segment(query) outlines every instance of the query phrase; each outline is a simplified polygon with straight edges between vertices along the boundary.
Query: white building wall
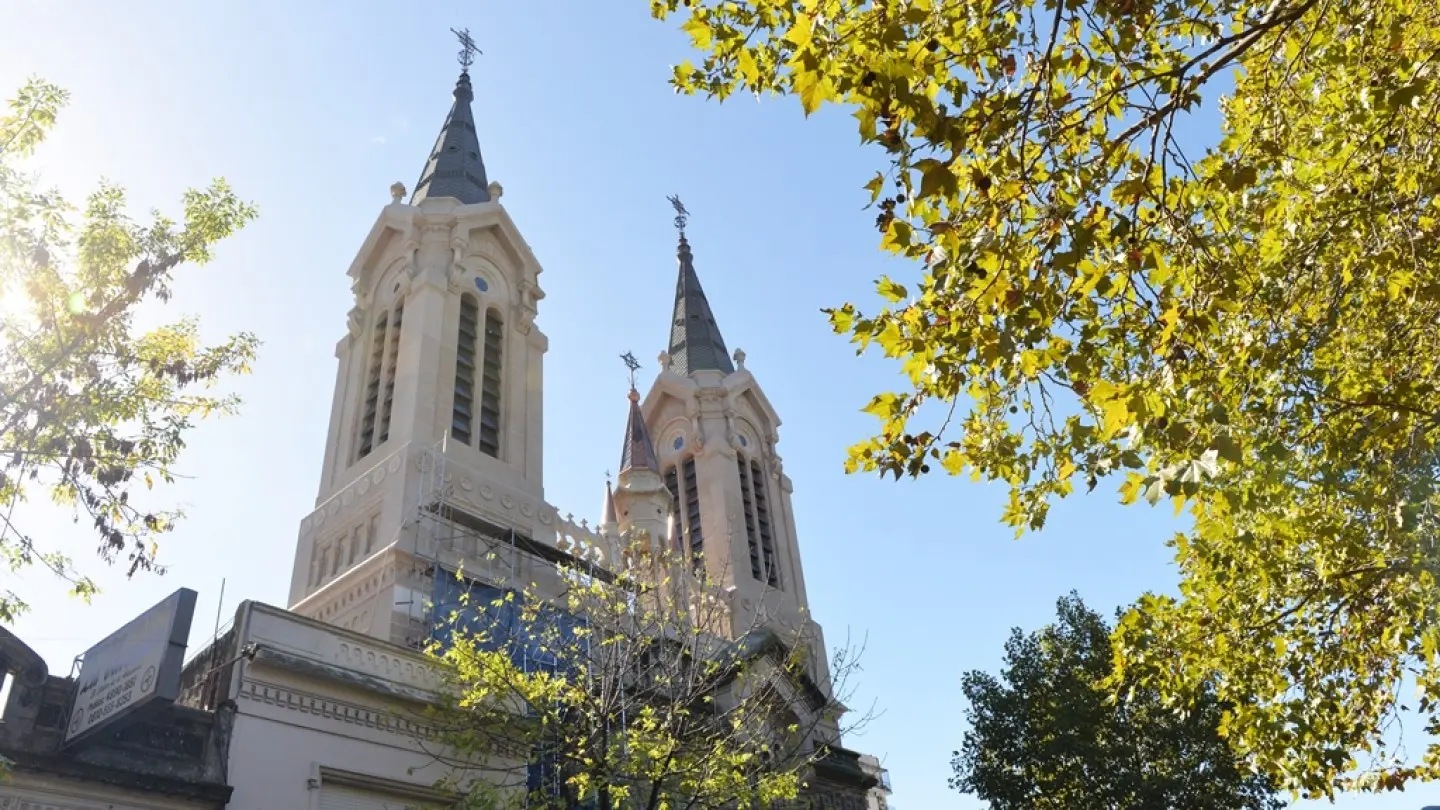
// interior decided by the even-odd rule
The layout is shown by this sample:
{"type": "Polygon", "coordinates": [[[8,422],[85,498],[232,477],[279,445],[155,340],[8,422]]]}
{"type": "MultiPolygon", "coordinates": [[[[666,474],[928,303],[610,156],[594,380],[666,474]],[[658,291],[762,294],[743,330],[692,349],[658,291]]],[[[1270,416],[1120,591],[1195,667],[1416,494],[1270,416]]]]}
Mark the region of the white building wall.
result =
{"type": "MultiPolygon", "coordinates": [[[[238,707],[229,748],[228,779],[234,790],[228,810],[320,810],[327,785],[333,800],[337,785],[350,797],[369,795],[383,807],[387,797],[420,806],[436,803],[435,783],[452,772],[450,763],[440,763],[435,745],[425,741],[423,706],[442,685],[438,670],[420,654],[266,605],[246,602],[237,617],[237,650],[254,649],[235,665],[229,694],[238,707]]],[[[461,783],[484,775],[478,768],[465,771],[461,783]]]]}

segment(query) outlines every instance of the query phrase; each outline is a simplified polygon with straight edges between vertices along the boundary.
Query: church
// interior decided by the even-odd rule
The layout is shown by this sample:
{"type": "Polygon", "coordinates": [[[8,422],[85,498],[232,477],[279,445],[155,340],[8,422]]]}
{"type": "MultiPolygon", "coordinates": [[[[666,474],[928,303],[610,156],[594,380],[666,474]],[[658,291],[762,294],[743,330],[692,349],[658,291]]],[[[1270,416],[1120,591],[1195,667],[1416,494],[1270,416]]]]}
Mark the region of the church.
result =
{"type": "MultiPolygon", "coordinates": [[[[459,602],[453,585],[459,578],[494,586],[498,559],[510,582],[538,583],[542,596],[559,587],[556,571],[579,562],[613,572],[629,540],[664,543],[723,595],[725,624],[705,631],[742,650],[758,630],[820,652],[805,660],[804,687],[821,692],[810,777],[796,807],[884,810],[889,779],[875,758],[844,748],[823,632],[810,614],[789,480],[778,453],[780,418],[739,351],[729,352],[701,283],[678,198],[677,285],[656,372],[646,391],[615,392],[613,437],[621,452],[617,481],[597,480],[594,523],[546,501],[543,472],[544,333],[542,267],[502,203],[503,188],[488,177],[475,122],[467,46],[448,115],[413,191],[396,182],[348,270],[354,301],[336,347],[337,371],[315,509],[301,519],[286,610],[246,600],[225,633],[174,670],[174,704],[114,733],[74,755],[94,759],[140,732],[168,740],[184,724],[187,760],[158,763],[153,754],[136,753],[130,759],[173,776],[182,765],[211,781],[166,791],[118,788],[109,776],[94,776],[85,800],[117,807],[351,810],[453,805],[459,795],[441,790],[442,764],[424,756],[422,711],[447,686],[437,663],[423,653],[445,614],[459,602]]],[[[12,720],[41,718],[50,692],[58,719],[74,681],[41,670],[32,679],[37,686],[12,698],[12,720]]],[[[14,799],[71,807],[80,795],[40,767],[14,799]]],[[[0,670],[21,672],[33,654],[12,638],[13,655],[0,651],[0,670]]],[[[655,313],[657,339],[665,316],[655,313]]]]}

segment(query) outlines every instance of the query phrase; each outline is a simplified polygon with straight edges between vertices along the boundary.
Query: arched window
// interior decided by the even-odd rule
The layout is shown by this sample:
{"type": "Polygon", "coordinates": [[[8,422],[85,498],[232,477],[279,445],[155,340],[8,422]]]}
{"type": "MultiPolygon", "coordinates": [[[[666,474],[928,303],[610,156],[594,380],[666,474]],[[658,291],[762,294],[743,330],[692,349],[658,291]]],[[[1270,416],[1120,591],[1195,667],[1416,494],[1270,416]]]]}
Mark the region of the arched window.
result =
{"type": "Polygon", "coordinates": [[[479,433],[479,451],[498,458],[500,449],[502,372],[503,326],[502,317],[497,307],[487,309],[484,332],[484,349],[481,382],[479,433]]]}
{"type": "Polygon", "coordinates": [[[399,344],[402,328],[403,302],[396,305],[389,333],[383,402],[379,425],[379,435],[376,445],[382,444],[388,439],[396,377],[399,344]]]}
{"type": "Polygon", "coordinates": [[[477,348],[479,337],[479,315],[477,302],[474,296],[467,294],[461,297],[460,315],[456,343],[456,368],[451,433],[454,439],[467,445],[472,443],[477,348]]]}
{"type": "Polygon", "coordinates": [[[687,537],[690,554],[697,568],[704,567],[704,547],[698,487],[695,464],[693,456],[687,456],[676,466],[669,466],[664,473],[665,484],[670,493],[680,536],[677,540],[676,552],[684,552],[687,537]]]}
{"type": "Polygon", "coordinates": [[[772,525],[765,481],[759,461],[741,456],[736,460],[740,479],[752,576],[757,580],[777,589],[782,587],[777,555],[775,554],[772,525]]]}
{"type": "Polygon", "coordinates": [[[370,355],[367,359],[364,398],[362,402],[359,438],[355,459],[357,461],[365,457],[374,446],[375,426],[378,411],[382,369],[387,341],[388,313],[382,313],[377,320],[373,329],[370,355]]]}

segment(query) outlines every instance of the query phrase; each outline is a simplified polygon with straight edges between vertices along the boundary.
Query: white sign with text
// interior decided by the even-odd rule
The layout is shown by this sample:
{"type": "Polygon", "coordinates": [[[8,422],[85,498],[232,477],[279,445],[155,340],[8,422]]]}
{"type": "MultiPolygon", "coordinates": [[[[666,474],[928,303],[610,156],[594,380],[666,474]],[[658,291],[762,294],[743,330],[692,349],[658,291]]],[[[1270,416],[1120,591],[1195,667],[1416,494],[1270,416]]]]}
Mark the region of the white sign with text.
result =
{"type": "Polygon", "coordinates": [[[66,733],[66,743],[91,732],[157,699],[173,701],[178,694],[180,672],[196,599],[195,591],[182,588],[84,653],[75,701],[66,733]]]}

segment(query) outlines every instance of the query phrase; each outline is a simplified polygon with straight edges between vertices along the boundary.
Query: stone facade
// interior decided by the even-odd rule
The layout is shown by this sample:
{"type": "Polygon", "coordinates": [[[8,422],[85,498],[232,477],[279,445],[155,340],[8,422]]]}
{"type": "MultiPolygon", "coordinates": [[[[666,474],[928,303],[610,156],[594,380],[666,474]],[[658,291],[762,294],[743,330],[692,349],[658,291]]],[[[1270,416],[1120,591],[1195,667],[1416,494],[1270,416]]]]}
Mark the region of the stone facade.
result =
{"type": "Polygon", "coordinates": [[[423,707],[433,699],[441,679],[431,662],[414,651],[287,611],[247,601],[238,608],[231,632],[192,662],[182,701],[196,707],[233,705],[234,721],[229,745],[228,778],[235,789],[228,806],[231,810],[313,809],[326,807],[337,795],[354,805],[368,800],[380,808],[388,798],[398,806],[450,805],[455,798],[432,788],[448,772],[427,749],[423,707]],[[206,663],[221,661],[219,669],[206,663]]]}
{"type": "MultiPolygon", "coordinates": [[[[252,607],[238,644],[255,643],[259,651],[228,691],[241,708],[235,731],[235,766],[248,775],[282,771],[318,784],[342,762],[374,763],[349,769],[399,783],[414,759],[385,719],[389,704],[423,705],[422,661],[400,653],[421,648],[438,619],[431,606],[437,577],[448,569],[481,575],[488,566],[502,565],[513,580],[559,589],[554,565],[582,556],[604,568],[629,538],[644,536],[690,551],[727,595],[731,640],[759,627],[825,651],[823,631],[810,615],[789,479],[777,450],[781,420],[739,351],[729,353],[701,286],[681,216],[676,299],[657,373],[644,396],[632,390],[621,471],[595,526],[546,502],[543,484],[543,360],[549,341],[537,324],[542,268],[501,201],[502,188],[488,181],[473,124],[469,78],[462,74],[451,111],[413,198],[397,183],[348,270],[355,302],[337,349],[335,389],[316,508],[301,520],[290,586],[290,611],[323,624],[283,619],[273,608],[252,607]],[[304,642],[265,641],[263,627],[283,625],[304,642]],[[405,668],[405,674],[367,671],[372,659],[405,668]],[[447,179],[464,192],[442,192],[434,178],[447,179]]],[[[829,752],[816,775],[819,806],[861,808],[875,779],[841,743],[838,718],[825,718],[813,743],[829,752]]],[[[264,800],[236,772],[237,807],[262,807],[264,800]]],[[[828,694],[831,684],[825,655],[816,655],[808,677],[828,694]]],[[[657,334],[666,314],[656,313],[657,334]]]]}

